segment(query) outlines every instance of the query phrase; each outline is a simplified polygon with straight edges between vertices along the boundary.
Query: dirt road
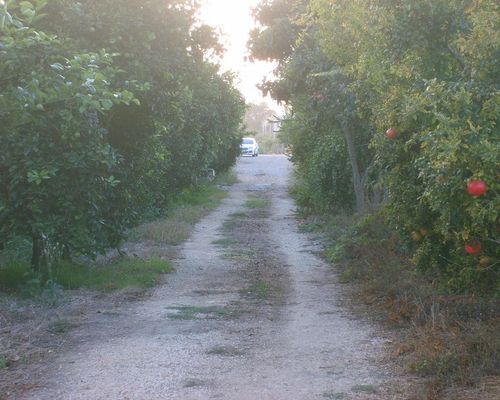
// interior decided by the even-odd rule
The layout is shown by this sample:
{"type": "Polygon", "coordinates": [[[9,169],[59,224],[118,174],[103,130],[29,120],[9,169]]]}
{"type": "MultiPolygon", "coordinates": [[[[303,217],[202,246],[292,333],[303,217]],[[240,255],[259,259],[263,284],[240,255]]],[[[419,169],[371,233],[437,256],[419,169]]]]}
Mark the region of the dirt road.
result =
{"type": "Polygon", "coordinates": [[[370,323],[355,318],[340,303],[345,300],[332,268],[314,255],[315,245],[305,234],[299,233],[294,216],[294,206],[286,190],[292,167],[284,156],[262,156],[240,159],[236,168],[241,182],[231,187],[229,195],[221,207],[198,224],[192,237],[180,250],[174,272],[166,277],[165,284],[155,290],[150,298],[100,313],[92,321],[73,332],[68,349],[62,352],[40,380],[41,386],[23,395],[21,399],[164,399],[297,400],[320,399],[407,399],[398,393],[399,381],[384,362],[384,340],[370,323]]]}

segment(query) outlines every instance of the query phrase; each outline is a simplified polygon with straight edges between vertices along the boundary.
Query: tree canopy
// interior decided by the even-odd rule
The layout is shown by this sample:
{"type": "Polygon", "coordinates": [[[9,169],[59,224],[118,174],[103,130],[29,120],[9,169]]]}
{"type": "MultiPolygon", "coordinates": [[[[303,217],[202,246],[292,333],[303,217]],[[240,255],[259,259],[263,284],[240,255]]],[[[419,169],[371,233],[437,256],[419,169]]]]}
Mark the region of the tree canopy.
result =
{"type": "Polygon", "coordinates": [[[480,287],[497,287],[499,267],[498,227],[499,223],[498,171],[500,166],[498,125],[500,116],[500,82],[498,75],[500,60],[500,5],[495,0],[373,0],[277,0],[262,2],[255,12],[257,27],[248,46],[256,59],[277,59],[276,79],[262,88],[289,106],[290,114],[284,127],[285,135],[293,150],[293,159],[305,183],[299,198],[308,207],[336,212],[347,209],[364,213],[378,209],[385,198],[384,212],[397,230],[413,238],[413,260],[421,270],[440,276],[449,288],[465,291],[480,287]],[[480,180],[489,188],[484,195],[473,197],[467,191],[467,184],[480,180]],[[471,244],[480,243],[481,253],[468,254],[471,244]],[[278,40],[268,40],[274,32],[285,35],[278,40]]]}
{"type": "Polygon", "coordinates": [[[142,219],[157,215],[169,205],[183,189],[192,187],[206,168],[222,170],[231,166],[238,155],[244,104],[241,94],[234,88],[232,75],[220,73],[218,65],[211,60],[223,50],[213,30],[195,21],[196,4],[189,0],[150,0],[146,1],[90,0],[77,2],[66,0],[41,0],[25,1],[7,0],[0,8],[0,192],[0,242],[8,241],[12,236],[20,235],[33,241],[33,266],[41,266],[50,247],[50,254],[94,254],[120,242],[126,229],[142,219]]]}

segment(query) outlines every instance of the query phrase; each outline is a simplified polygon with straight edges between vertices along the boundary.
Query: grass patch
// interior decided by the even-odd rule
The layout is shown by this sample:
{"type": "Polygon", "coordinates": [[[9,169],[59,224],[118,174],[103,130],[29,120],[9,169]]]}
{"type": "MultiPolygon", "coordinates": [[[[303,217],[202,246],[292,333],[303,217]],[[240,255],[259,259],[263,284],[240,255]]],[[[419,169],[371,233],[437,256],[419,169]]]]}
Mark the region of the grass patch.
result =
{"type": "Polygon", "coordinates": [[[236,314],[232,311],[224,308],[212,306],[205,307],[191,306],[182,306],[178,307],[171,307],[170,309],[174,310],[177,312],[167,314],[167,318],[174,320],[191,320],[207,318],[211,319],[216,318],[227,318],[235,315],[236,314]]]}
{"type": "Polygon", "coordinates": [[[251,197],[246,201],[245,206],[246,207],[250,209],[265,209],[269,207],[271,203],[272,202],[268,199],[259,198],[255,197],[251,197]]]}
{"type": "Polygon", "coordinates": [[[205,185],[193,191],[187,190],[183,191],[177,203],[174,204],[166,217],[140,225],[129,232],[129,240],[134,241],[140,241],[145,240],[160,244],[177,245],[188,239],[195,224],[210,211],[218,207],[223,199],[227,196],[227,192],[220,189],[213,185],[205,185]]]}
{"type": "Polygon", "coordinates": [[[63,319],[59,319],[52,322],[47,327],[48,331],[54,334],[63,334],[67,332],[72,329],[74,325],[68,321],[63,319]]]}
{"type": "Polygon", "coordinates": [[[235,347],[227,346],[215,346],[207,351],[206,354],[210,355],[214,355],[231,357],[240,356],[244,354],[245,353],[235,347]]]}
{"type": "Polygon", "coordinates": [[[224,239],[219,239],[212,242],[212,244],[225,248],[233,246],[238,244],[239,243],[238,240],[231,238],[222,238],[224,239]]]}
{"type": "Polygon", "coordinates": [[[242,212],[242,211],[240,212],[236,212],[229,215],[229,218],[235,220],[235,219],[239,219],[250,218],[250,217],[246,212],[242,212]]]}
{"type": "Polygon", "coordinates": [[[246,292],[252,294],[256,297],[262,299],[268,299],[271,293],[271,289],[270,285],[266,282],[260,281],[253,286],[249,289],[246,290],[246,292]]]}
{"type": "Polygon", "coordinates": [[[112,263],[104,265],[88,265],[66,262],[61,262],[51,268],[51,271],[42,275],[35,274],[27,262],[20,262],[10,263],[0,267],[0,290],[32,298],[38,297],[48,301],[57,295],[57,291],[61,289],[75,289],[84,288],[101,291],[110,291],[128,288],[146,289],[159,283],[161,275],[171,271],[172,267],[167,261],[155,258],[144,260],[137,258],[122,258],[112,263]]]}
{"type": "Polygon", "coordinates": [[[348,398],[346,394],[342,392],[327,392],[322,394],[322,397],[331,400],[343,400],[348,398]]]}
{"type": "Polygon", "coordinates": [[[376,388],[372,385],[356,385],[352,387],[351,390],[356,393],[364,393],[373,394],[377,393],[377,392],[376,388]]]}
{"type": "Polygon", "coordinates": [[[170,263],[162,259],[154,258],[144,260],[137,258],[122,258],[113,263],[102,266],[93,266],[79,265],[64,263],[59,264],[53,271],[54,277],[54,281],[67,289],[73,289],[84,288],[102,291],[110,291],[128,288],[146,289],[154,286],[159,283],[161,275],[173,271],[170,263]]]}
{"type": "Polygon", "coordinates": [[[411,245],[388,227],[381,215],[364,218],[316,216],[305,222],[307,231],[312,230],[324,238],[326,259],[334,264],[339,271],[339,283],[354,283],[352,294],[356,302],[363,302],[373,309],[373,315],[377,315],[391,327],[397,329],[403,337],[394,347],[394,354],[412,371],[429,379],[429,392],[438,399],[447,388],[460,385],[471,386],[478,384],[487,377],[498,376],[500,369],[500,336],[499,299],[474,295],[458,295],[446,291],[436,278],[419,273],[409,259],[409,249],[411,245]]]}
{"type": "Polygon", "coordinates": [[[248,251],[240,250],[232,250],[234,251],[229,251],[223,254],[222,256],[224,259],[241,262],[249,262],[254,258],[248,251]]]}
{"type": "Polygon", "coordinates": [[[230,186],[235,184],[239,182],[239,180],[236,173],[232,168],[228,171],[217,174],[214,183],[219,185],[226,186],[230,186]]]}
{"type": "Polygon", "coordinates": [[[7,361],[5,357],[4,356],[0,356],[0,370],[7,368],[7,361]]]}
{"type": "Polygon", "coordinates": [[[189,379],[186,381],[185,382],[183,386],[185,388],[191,388],[204,387],[208,384],[204,381],[199,379],[193,378],[195,379],[189,379]]]}
{"type": "Polygon", "coordinates": [[[22,287],[29,283],[28,282],[36,280],[37,276],[30,266],[29,262],[20,260],[13,260],[9,261],[4,259],[0,265],[0,290],[8,292],[18,291],[22,287]]]}
{"type": "MultiPolygon", "coordinates": [[[[21,238],[15,238],[4,244],[5,248],[0,253],[0,291],[8,293],[18,294],[28,297],[46,297],[48,302],[54,302],[54,293],[59,287],[69,289],[86,288],[104,291],[116,290],[126,288],[136,288],[143,289],[151,287],[159,282],[160,275],[171,270],[171,266],[166,262],[159,259],[142,260],[125,258],[104,266],[91,266],[65,262],[61,262],[51,268],[50,273],[43,275],[36,274],[31,268],[29,258],[31,250],[31,241],[21,238]]],[[[195,224],[212,209],[216,208],[228,194],[213,184],[201,185],[197,190],[184,190],[165,218],[143,224],[129,232],[129,240],[136,241],[152,241],[156,243],[176,245],[185,241],[190,235],[195,224]]],[[[216,178],[215,183],[221,185],[228,185],[237,182],[236,174],[231,171],[220,175],[216,178]]]]}

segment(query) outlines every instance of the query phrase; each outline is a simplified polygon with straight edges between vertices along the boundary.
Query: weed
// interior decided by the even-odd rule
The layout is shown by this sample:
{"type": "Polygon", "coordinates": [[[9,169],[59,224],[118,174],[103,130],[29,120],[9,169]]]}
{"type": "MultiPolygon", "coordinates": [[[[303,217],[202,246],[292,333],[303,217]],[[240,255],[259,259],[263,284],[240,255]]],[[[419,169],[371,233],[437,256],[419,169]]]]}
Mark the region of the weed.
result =
{"type": "Polygon", "coordinates": [[[271,203],[269,199],[253,197],[251,197],[246,201],[245,206],[246,207],[250,209],[265,209],[269,207],[271,203]]]}
{"type": "Polygon", "coordinates": [[[52,322],[47,327],[48,331],[54,334],[63,334],[67,332],[74,327],[74,325],[68,321],[63,319],[59,319],[52,322]]]}
{"type": "Polygon", "coordinates": [[[162,274],[170,272],[172,268],[169,262],[161,259],[155,258],[144,260],[137,258],[123,258],[111,264],[102,266],[91,266],[68,263],[61,263],[54,268],[53,272],[55,281],[66,289],[86,288],[103,291],[110,291],[128,288],[134,288],[145,289],[156,285],[159,281],[162,274]]]}
{"type": "Polygon", "coordinates": [[[32,269],[29,262],[15,259],[8,260],[4,258],[1,262],[0,267],[0,290],[9,291],[17,291],[22,286],[37,279],[37,275],[32,269]]]}
{"type": "Polygon", "coordinates": [[[354,268],[346,267],[341,273],[338,278],[338,282],[344,284],[355,282],[356,280],[360,278],[360,275],[359,271],[354,268]]]}
{"type": "Polygon", "coordinates": [[[268,283],[260,281],[250,290],[254,293],[255,293],[258,298],[265,299],[269,297],[270,295],[270,291],[271,289],[268,283]]]}
{"type": "Polygon", "coordinates": [[[170,319],[177,320],[191,320],[207,318],[209,319],[220,318],[227,318],[235,315],[235,313],[227,309],[213,306],[204,307],[192,306],[181,306],[177,307],[172,307],[169,309],[175,310],[175,313],[170,313],[166,316],[170,319]]]}
{"type": "Polygon", "coordinates": [[[245,212],[236,212],[229,215],[230,220],[233,219],[240,219],[249,218],[250,216],[245,212]]]}
{"type": "Polygon", "coordinates": [[[237,250],[239,251],[233,251],[227,252],[221,256],[223,257],[223,258],[234,261],[244,262],[248,262],[252,260],[252,255],[247,251],[241,250],[237,250]]]}
{"type": "Polygon", "coordinates": [[[334,245],[327,247],[324,253],[324,258],[331,263],[339,262],[340,261],[345,260],[346,257],[345,246],[343,243],[335,243],[334,245]]]}
{"type": "Polygon", "coordinates": [[[0,370],[7,368],[7,361],[5,357],[4,356],[0,356],[0,370]]]}
{"type": "Polygon", "coordinates": [[[373,394],[377,393],[377,392],[376,388],[372,385],[356,385],[352,387],[351,390],[356,393],[364,393],[373,394]]]}
{"type": "Polygon", "coordinates": [[[341,392],[326,392],[321,396],[323,397],[330,400],[342,400],[347,399],[347,395],[345,393],[341,392]]]}
{"type": "Polygon", "coordinates": [[[162,219],[143,224],[135,229],[131,235],[130,239],[139,241],[144,240],[153,242],[159,244],[177,245],[180,244],[188,238],[193,227],[190,223],[174,218],[162,219]]]}
{"type": "Polygon", "coordinates": [[[219,239],[212,242],[212,244],[222,247],[226,247],[225,248],[233,246],[239,243],[238,242],[236,239],[230,238],[222,238],[224,239],[219,239]]]}
{"type": "Polygon", "coordinates": [[[316,221],[312,221],[312,222],[303,223],[299,225],[299,232],[304,233],[309,233],[318,231],[318,230],[321,226],[321,224],[320,223],[316,221]]]}
{"type": "Polygon", "coordinates": [[[214,183],[223,186],[230,186],[235,184],[239,182],[237,175],[234,170],[231,169],[231,170],[221,173],[217,175],[215,180],[214,183]]]}
{"type": "Polygon", "coordinates": [[[213,355],[226,356],[232,357],[236,356],[240,356],[244,354],[245,353],[235,347],[227,346],[216,346],[207,351],[208,356],[209,355],[213,355]]]}
{"type": "Polygon", "coordinates": [[[145,223],[133,229],[129,233],[129,240],[134,241],[138,241],[145,240],[160,244],[177,245],[188,239],[195,224],[212,209],[216,208],[227,195],[225,191],[219,189],[212,185],[207,185],[192,191],[188,190],[183,191],[178,200],[172,207],[166,217],[145,223]]]}
{"type": "Polygon", "coordinates": [[[188,379],[184,384],[184,388],[191,388],[202,387],[206,386],[206,382],[203,381],[195,378],[193,379],[188,379]]]}

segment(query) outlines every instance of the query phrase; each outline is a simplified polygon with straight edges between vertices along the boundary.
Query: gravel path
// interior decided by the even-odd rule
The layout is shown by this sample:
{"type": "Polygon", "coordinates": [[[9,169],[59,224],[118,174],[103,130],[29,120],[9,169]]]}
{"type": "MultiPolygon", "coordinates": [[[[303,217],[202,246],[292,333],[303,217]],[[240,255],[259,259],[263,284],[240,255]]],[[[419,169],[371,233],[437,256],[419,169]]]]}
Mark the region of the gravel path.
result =
{"type": "Polygon", "coordinates": [[[241,182],[230,188],[230,194],[221,207],[199,222],[190,241],[185,243],[174,263],[176,271],[166,277],[166,282],[144,301],[129,303],[95,316],[94,320],[73,332],[70,342],[74,344],[59,355],[40,381],[44,385],[24,394],[18,399],[166,399],[297,400],[320,399],[406,399],[396,388],[404,386],[384,361],[384,340],[371,324],[356,318],[339,303],[345,300],[332,268],[314,255],[315,245],[307,235],[298,232],[287,187],[291,166],[285,157],[276,156],[240,159],[236,168],[241,182]],[[247,202],[250,197],[257,205],[250,208],[247,202]]]}

